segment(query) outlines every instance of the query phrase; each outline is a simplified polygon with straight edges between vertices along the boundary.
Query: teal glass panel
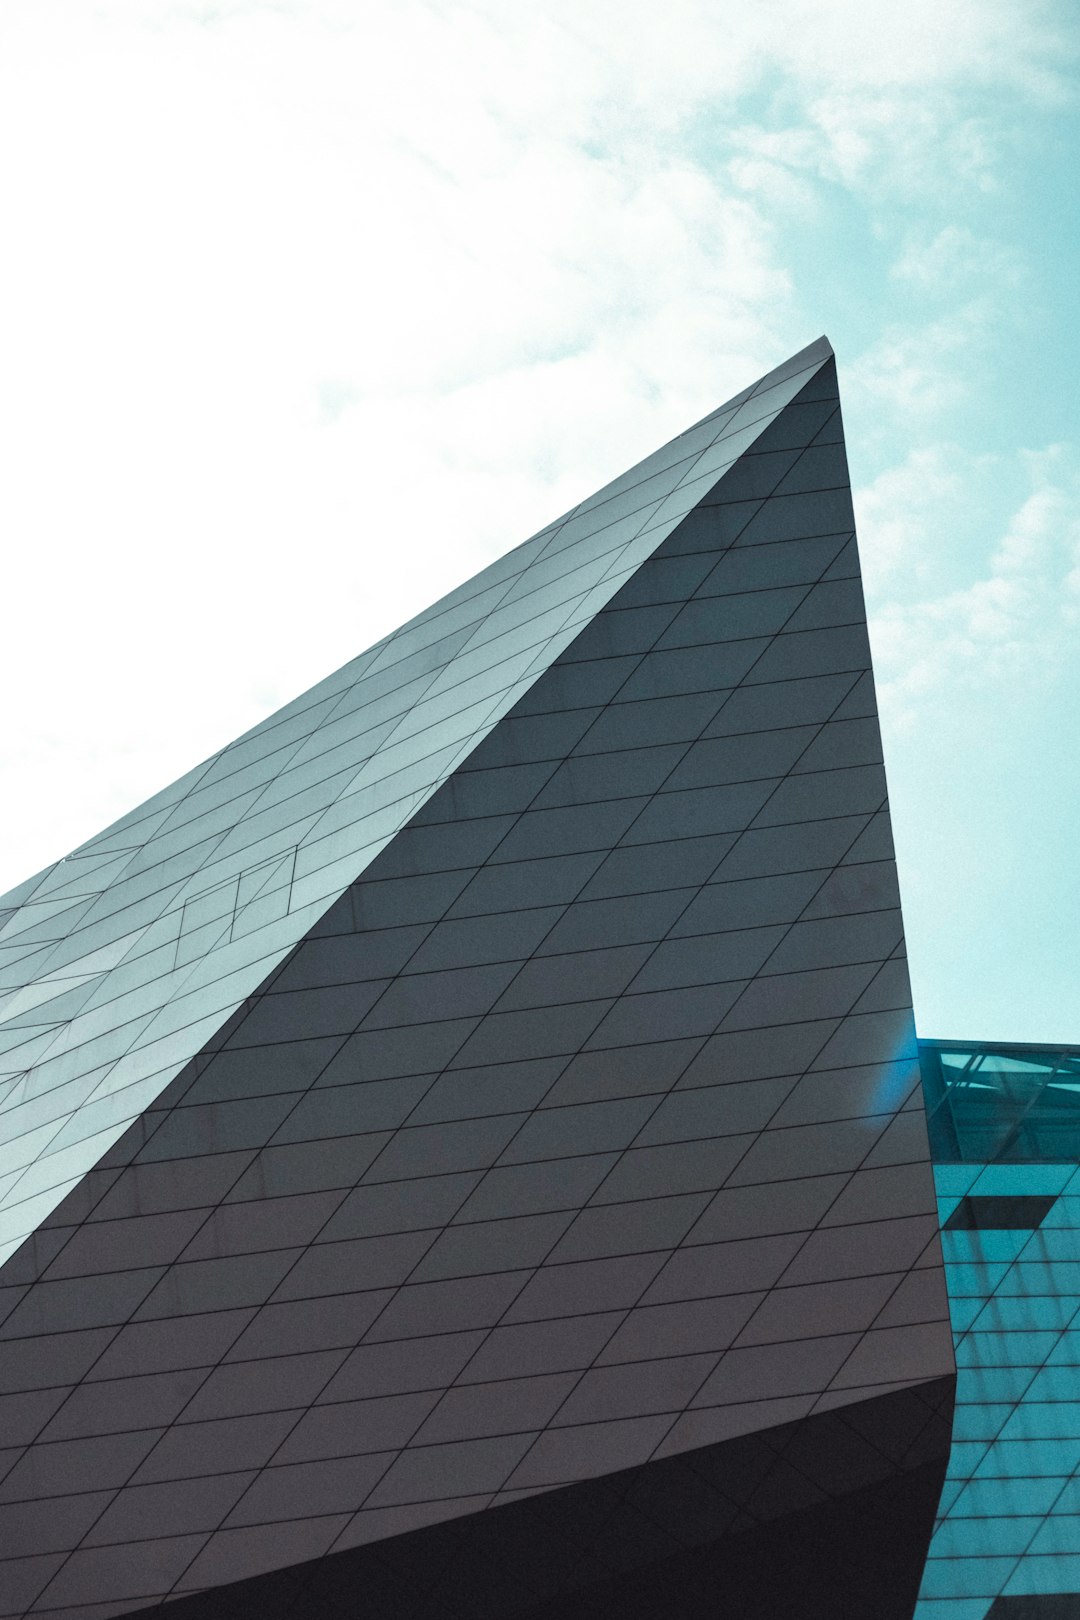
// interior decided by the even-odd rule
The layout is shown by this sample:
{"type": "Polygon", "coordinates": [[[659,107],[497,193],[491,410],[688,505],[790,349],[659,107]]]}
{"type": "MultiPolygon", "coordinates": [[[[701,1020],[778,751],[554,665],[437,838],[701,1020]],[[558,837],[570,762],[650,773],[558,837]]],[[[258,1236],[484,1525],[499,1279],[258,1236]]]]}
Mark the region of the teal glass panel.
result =
{"type": "Polygon", "coordinates": [[[1046,1102],[1046,1086],[1065,1092],[1075,1071],[1057,1054],[1037,1067],[980,1066],[972,1060],[993,1054],[959,1045],[942,1052],[941,1072],[965,1094],[956,1099],[937,1093],[938,1124],[930,1135],[935,1152],[942,1142],[942,1116],[952,1134],[945,1139],[947,1162],[934,1165],[942,1224],[964,1197],[983,1198],[1008,1226],[952,1229],[942,1233],[958,1371],[953,1448],[914,1620],[986,1620],[996,1598],[1076,1594],[1080,1613],[1080,1328],[1070,1325],[1080,1320],[1080,1138],[1057,1157],[1036,1161],[1047,1140],[1059,1145],[1065,1105],[1056,1097],[1046,1102]],[[992,1125],[999,1151],[994,1163],[976,1159],[971,1145],[986,1140],[992,1125]],[[1033,1212],[1031,1230],[1011,1224],[1027,1207],[1033,1212]],[[1025,1087],[1029,1115],[1021,1119],[1017,1106],[1025,1087]],[[1052,1131],[1033,1117],[1045,1104],[1052,1131]],[[1010,1206],[1008,1200],[1042,1201],[1010,1206]]]}
{"type": "Polygon", "coordinates": [[[982,1598],[921,1598],[918,1603],[914,1612],[913,1620],[983,1620],[987,1612],[986,1600],[982,1598]]]}
{"type": "Polygon", "coordinates": [[[1003,1593],[1008,1596],[1027,1594],[1080,1594],[1080,1553],[1049,1555],[1029,1553],[1018,1564],[1003,1593]]]}
{"type": "MultiPolygon", "coordinates": [[[[919,1050],[932,1156],[938,1162],[973,1162],[985,1165],[1027,1163],[1045,1168],[1080,1158],[1080,1048],[1036,1047],[957,1042],[920,1041],[919,1050]]],[[[1019,1192],[1058,1192],[1064,1184],[1046,1185],[1037,1174],[1032,1184],[1015,1189],[1019,1192]]],[[[999,1191],[990,1175],[979,1183],[979,1192],[999,1191]]],[[[949,1183],[942,1191],[967,1191],[949,1183]]]]}
{"type": "Polygon", "coordinates": [[[950,1511],[953,1518],[995,1518],[1050,1513],[1058,1497],[1060,1486],[1056,1481],[1019,1476],[1015,1478],[976,1479],[968,1482],[956,1498],[950,1511]]]}
{"type": "Polygon", "coordinates": [[[928,1597],[937,1596],[970,1596],[985,1597],[989,1601],[1000,1592],[1015,1568],[1015,1559],[1010,1557],[936,1557],[932,1549],[925,1571],[921,1595],[928,1597]]]}

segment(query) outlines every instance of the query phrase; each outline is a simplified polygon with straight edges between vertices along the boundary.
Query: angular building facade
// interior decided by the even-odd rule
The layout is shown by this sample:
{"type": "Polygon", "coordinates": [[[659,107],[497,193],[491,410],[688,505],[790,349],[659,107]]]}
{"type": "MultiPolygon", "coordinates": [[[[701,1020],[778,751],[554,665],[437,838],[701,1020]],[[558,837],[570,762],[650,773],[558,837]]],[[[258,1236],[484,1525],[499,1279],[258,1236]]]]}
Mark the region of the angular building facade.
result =
{"type": "Polygon", "coordinates": [[[132,814],[4,899],[0,938],[0,1614],[86,1620],[176,1604],[177,1616],[715,1617],[977,1615],[957,1608],[947,1519],[930,1540],[949,1455],[956,1369],[833,357],[823,339],[132,814]]]}

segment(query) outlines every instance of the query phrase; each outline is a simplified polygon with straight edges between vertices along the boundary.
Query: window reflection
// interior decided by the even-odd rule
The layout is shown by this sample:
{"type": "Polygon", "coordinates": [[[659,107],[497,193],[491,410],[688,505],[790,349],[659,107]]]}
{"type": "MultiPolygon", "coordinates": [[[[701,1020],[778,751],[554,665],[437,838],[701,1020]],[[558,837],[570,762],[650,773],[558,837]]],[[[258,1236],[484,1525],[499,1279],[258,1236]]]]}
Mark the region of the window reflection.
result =
{"type": "Polygon", "coordinates": [[[1035,1047],[920,1041],[919,1048],[932,1157],[939,1162],[1061,1162],[1080,1158],[1080,1047],[1035,1047]]]}

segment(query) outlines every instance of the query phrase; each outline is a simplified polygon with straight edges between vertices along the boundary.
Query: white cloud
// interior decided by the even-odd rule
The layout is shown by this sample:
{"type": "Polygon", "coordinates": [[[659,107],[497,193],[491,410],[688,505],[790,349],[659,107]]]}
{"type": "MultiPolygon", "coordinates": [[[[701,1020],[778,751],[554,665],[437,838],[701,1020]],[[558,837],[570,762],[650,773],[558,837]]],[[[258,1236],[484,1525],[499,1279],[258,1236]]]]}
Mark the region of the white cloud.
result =
{"type": "Polygon", "coordinates": [[[908,238],[900,255],[890,267],[890,277],[936,298],[970,289],[973,283],[992,281],[1002,288],[1013,288],[1022,280],[1025,270],[1023,258],[1017,248],[979,237],[968,227],[950,223],[928,238],[919,232],[908,238]]]}
{"type": "Polygon", "coordinates": [[[735,171],[745,185],[756,185],[769,199],[806,204],[796,178],[804,175],[854,193],[885,218],[899,206],[969,198],[971,191],[995,191],[1002,151],[1015,143],[1021,105],[1055,105],[1071,97],[1070,67],[1077,55],[1075,38],[1050,4],[1011,5],[1002,0],[966,0],[945,8],[931,0],[890,8],[868,6],[859,0],[787,0],[754,8],[760,53],[781,69],[787,82],[784,103],[795,111],[785,127],[759,122],[738,127],[731,136],[739,152],[735,171]]]}
{"type": "Polygon", "coordinates": [[[953,703],[962,695],[981,694],[988,717],[997,703],[1019,701],[1030,703],[1067,668],[1080,677],[1075,631],[1080,605],[1080,462],[1073,447],[1057,445],[1023,456],[1030,488],[995,545],[986,572],[961,588],[918,601],[886,604],[873,614],[871,627],[883,724],[894,731],[912,731],[933,704],[953,703]]]}
{"type": "Polygon", "coordinates": [[[929,321],[891,325],[847,368],[848,392],[857,408],[884,418],[891,429],[902,423],[908,434],[929,421],[957,411],[986,383],[988,358],[1000,336],[1002,318],[998,301],[989,294],[949,304],[946,312],[929,321]]]}
{"type": "Polygon", "coordinates": [[[893,583],[901,570],[908,579],[928,570],[940,553],[954,513],[960,507],[978,475],[978,462],[953,444],[937,444],[915,448],[902,463],[887,468],[868,485],[854,492],[862,568],[867,597],[872,602],[893,583]]]}
{"type": "MultiPolygon", "coordinates": [[[[8,614],[0,677],[21,698],[6,726],[9,880],[51,858],[610,476],[819,330],[799,309],[800,254],[777,218],[788,208],[812,212],[823,183],[865,189],[947,135],[960,142],[986,89],[1046,97],[1056,84],[1045,8],[985,0],[948,9],[924,0],[886,14],[850,0],[778,0],[740,9],[676,0],[661,14],[650,0],[552,0],[541,8],[390,0],[216,0],[8,0],[0,13],[0,189],[8,244],[0,271],[5,366],[0,395],[8,614]],[[753,125],[761,98],[773,98],[775,129],[753,125]]],[[[949,395],[959,349],[937,341],[940,372],[924,376],[908,333],[897,331],[867,368],[886,380],[865,387],[882,411],[949,395]]]]}

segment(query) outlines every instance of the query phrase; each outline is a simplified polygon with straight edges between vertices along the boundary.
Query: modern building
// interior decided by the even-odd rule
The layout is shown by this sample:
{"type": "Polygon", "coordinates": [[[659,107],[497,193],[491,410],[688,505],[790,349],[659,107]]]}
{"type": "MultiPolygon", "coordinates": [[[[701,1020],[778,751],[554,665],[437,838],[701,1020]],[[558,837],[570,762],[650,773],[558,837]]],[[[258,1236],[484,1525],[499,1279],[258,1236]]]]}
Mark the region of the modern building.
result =
{"type": "Polygon", "coordinates": [[[935,1170],[957,1361],[957,1381],[952,1453],[923,1581],[918,1620],[1071,1620],[1080,1613],[1080,1116],[1080,1050],[923,1041],[920,1045],[931,1149],[935,1170]]]}
{"type": "Polygon", "coordinates": [[[249,1616],[592,1620],[608,1616],[963,1620],[1075,1613],[1078,1447],[1067,1318],[1080,1303],[1080,1263],[1070,1259],[1070,1057],[925,1044],[920,1077],[834,362],[822,339],[0,904],[0,1615],[90,1620],[169,1606],[180,1620],[249,1616]]]}

